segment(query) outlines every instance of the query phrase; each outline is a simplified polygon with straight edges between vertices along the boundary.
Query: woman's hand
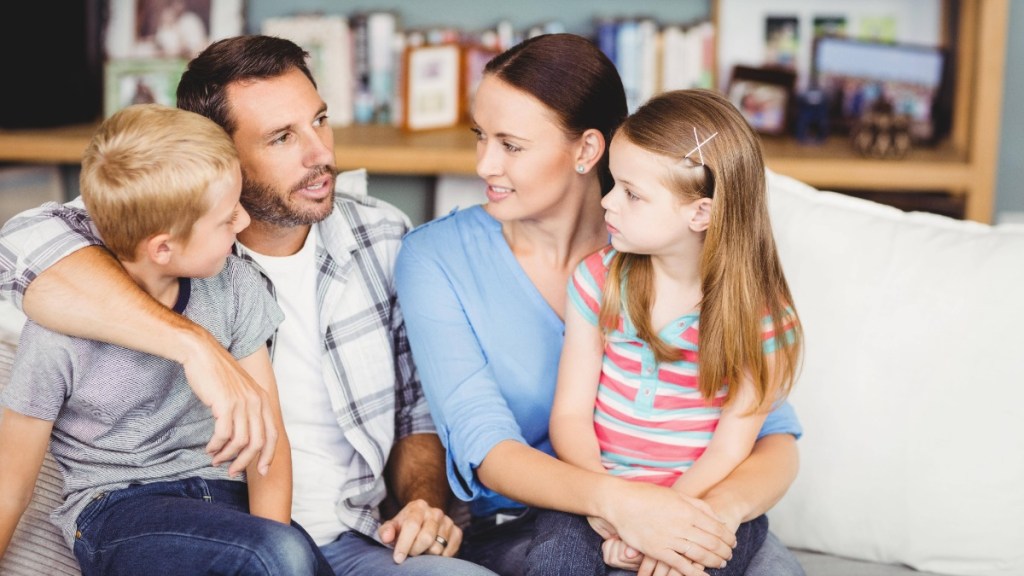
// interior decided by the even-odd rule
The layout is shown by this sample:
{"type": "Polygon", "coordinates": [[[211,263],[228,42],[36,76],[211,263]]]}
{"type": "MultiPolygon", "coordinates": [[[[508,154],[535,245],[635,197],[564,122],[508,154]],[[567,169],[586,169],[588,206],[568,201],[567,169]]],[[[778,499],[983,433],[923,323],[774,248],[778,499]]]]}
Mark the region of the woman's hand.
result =
{"type": "Polygon", "coordinates": [[[615,498],[608,498],[603,518],[614,527],[617,536],[643,554],[650,571],[640,572],[640,576],[664,571],[653,561],[658,561],[686,576],[703,574],[703,566],[717,568],[723,566],[732,556],[732,549],[736,543],[735,532],[715,515],[711,507],[703,501],[685,496],[671,489],[639,482],[624,481],[616,485],[615,498]]]}

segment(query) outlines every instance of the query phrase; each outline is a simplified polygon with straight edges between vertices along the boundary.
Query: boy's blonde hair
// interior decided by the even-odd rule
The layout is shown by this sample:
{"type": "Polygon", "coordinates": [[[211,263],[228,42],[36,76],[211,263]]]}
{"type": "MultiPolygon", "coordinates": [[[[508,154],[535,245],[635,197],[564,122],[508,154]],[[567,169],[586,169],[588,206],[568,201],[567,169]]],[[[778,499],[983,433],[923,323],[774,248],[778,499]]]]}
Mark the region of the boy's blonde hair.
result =
{"type": "Polygon", "coordinates": [[[183,110],[154,104],[141,104],[124,108],[103,122],[94,135],[83,157],[80,184],[83,201],[105,244],[121,261],[134,261],[139,243],[156,234],[165,233],[187,242],[196,221],[211,208],[211,202],[206,193],[212,181],[227,174],[238,165],[238,156],[231,139],[221,127],[203,116],[183,110]]]}
{"type": "MultiPolygon", "coordinates": [[[[614,137],[623,138],[642,149],[677,161],[663,182],[683,203],[711,197],[714,204],[704,240],[700,269],[702,294],[699,331],[699,386],[704,397],[710,401],[724,384],[738,382],[748,375],[753,380],[760,408],[789,393],[798,367],[802,343],[800,324],[775,246],[767,206],[766,179],[760,140],[736,108],[720,94],[705,90],[678,90],[657,95],[626,119],[614,137]],[[762,318],[771,319],[776,345],[773,353],[764,352],[762,318]]],[[[652,265],[647,255],[618,253],[611,264],[599,320],[604,331],[614,329],[622,307],[626,309],[640,337],[651,345],[658,361],[676,360],[680,352],[660,338],[650,319],[654,293],[652,265]],[[618,287],[624,276],[629,287],[624,304],[618,287]]],[[[725,402],[731,400],[736,387],[730,385],[725,402]]]]}

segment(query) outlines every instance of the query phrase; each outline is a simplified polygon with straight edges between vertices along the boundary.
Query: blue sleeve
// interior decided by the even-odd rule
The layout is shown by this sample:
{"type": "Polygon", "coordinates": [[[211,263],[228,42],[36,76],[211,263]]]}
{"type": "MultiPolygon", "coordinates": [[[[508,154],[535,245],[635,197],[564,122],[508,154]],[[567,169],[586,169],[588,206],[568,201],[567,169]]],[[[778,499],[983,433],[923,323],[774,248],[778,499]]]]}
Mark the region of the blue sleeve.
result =
{"type": "Polygon", "coordinates": [[[438,239],[414,233],[405,238],[396,263],[396,283],[398,299],[405,318],[409,342],[439,436],[446,450],[446,465],[449,482],[456,496],[466,501],[495,494],[476,479],[475,470],[495,445],[507,439],[527,443],[500,390],[489,363],[450,277],[460,271],[448,270],[435,254],[444,252],[444,247],[434,247],[438,239]]]}
{"type": "Polygon", "coordinates": [[[787,400],[774,409],[767,417],[758,435],[758,439],[771,434],[790,434],[799,439],[803,432],[802,427],[792,406],[787,400]]]}

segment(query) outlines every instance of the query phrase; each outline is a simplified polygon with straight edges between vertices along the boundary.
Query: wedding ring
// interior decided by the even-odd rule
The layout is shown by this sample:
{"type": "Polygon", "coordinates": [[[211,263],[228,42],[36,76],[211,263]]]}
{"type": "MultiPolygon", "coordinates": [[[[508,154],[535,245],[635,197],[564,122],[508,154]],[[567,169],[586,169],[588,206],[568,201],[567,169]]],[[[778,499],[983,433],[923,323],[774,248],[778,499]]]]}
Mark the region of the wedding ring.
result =
{"type": "Polygon", "coordinates": [[[439,535],[435,536],[435,541],[443,547],[441,548],[443,548],[447,547],[448,543],[447,539],[439,535]]]}

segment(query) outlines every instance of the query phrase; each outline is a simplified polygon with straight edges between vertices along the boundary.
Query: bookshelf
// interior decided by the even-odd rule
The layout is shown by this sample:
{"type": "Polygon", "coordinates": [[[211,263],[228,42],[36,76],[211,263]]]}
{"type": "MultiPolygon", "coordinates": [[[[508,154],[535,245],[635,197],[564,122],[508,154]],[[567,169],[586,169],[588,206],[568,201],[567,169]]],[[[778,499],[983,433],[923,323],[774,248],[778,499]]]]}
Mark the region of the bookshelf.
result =
{"type": "MultiPolygon", "coordinates": [[[[955,103],[951,135],[935,148],[916,148],[903,160],[875,160],[859,157],[842,137],[832,137],[823,146],[804,147],[787,138],[764,138],[767,165],[772,169],[824,189],[914,193],[941,192],[964,198],[965,218],[988,223],[993,218],[1009,6],[1009,0],[958,0],[956,44],[950,47],[956,58],[955,103]]],[[[335,149],[340,169],[365,167],[370,173],[431,176],[443,173],[475,174],[475,140],[467,128],[461,127],[409,134],[388,126],[354,125],[335,129],[335,149]]],[[[0,162],[77,164],[96,123],[49,129],[27,130],[0,130],[0,162]]],[[[714,19],[716,6],[712,1],[711,12],[714,19]]]]}

